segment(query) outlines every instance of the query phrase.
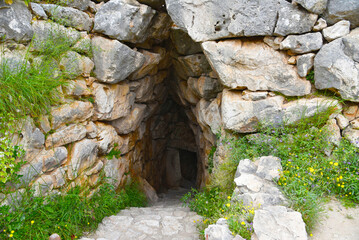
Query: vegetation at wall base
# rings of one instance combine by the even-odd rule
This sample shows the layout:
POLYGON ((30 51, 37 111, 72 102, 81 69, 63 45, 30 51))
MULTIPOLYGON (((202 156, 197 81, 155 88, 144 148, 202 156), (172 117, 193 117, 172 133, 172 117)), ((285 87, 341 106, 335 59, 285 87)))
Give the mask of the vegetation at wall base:
MULTIPOLYGON (((289 207, 301 213, 307 228, 307 232, 311 232, 316 223, 321 220, 321 214, 324 210, 322 204, 328 197, 335 197, 343 201, 347 204, 355 205, 359 204, 359 153, 359 149, 343 137, 339 145, 335 145, 328 139, 330 131, 324 126, 332 112, 331 108, 327 112, 318 114, 311 118, 302 120, 294 125, 269 127, 259 127, 258 133, 246 136, 240 135, 231 139, 224 139, 219 145, 225 146, 230 154, 223 163, 219 165, 212 175, 211 182, 208 189, 202 192, 195 192, 194 197, 186 199, 188 206, 202 216, 217 216, 211 219, 211 223, 215 223, 216 219, 226 215, 214 214, 217 207, 211 207, 211 201, 222 202, 226 195, 231 195, 235 186, 233 181, 238 162, 243 159, 254 159, 259 157, 272 155, 280 158, 283 170, 277 183, 289 201, 289 207), (214 199, 210 194, 215 188, 220 194, 214 199), (330 156, 326 155, 327 151, 331 152, 330 156)), ((239 233, 233 230, 233 221, 228 221, 233 232, 239 233)))
POLYGON ((22 195, 22 199, 12 206, 0 206, 0 239, 17 239, 21 240, 26 239, 43 240, 47 240, 51 234, 56 233, 60 235, 62 239, 77 239, 85 232, 90 232, 95 230, 104 217, 115 214, 127 207, 141 207, 146 205, 146 198, 137 185, 133 184, 128 186, 123 190, 116 192, 113 186, 109 184, 103 184, 98 192, 94 194, 91 198, 86 198, 78 187, 70 190, 67 194, 62 195, 52 195, 44 197, 35 197, 31 191, 27 191, 22 195))
POLYGON ((253 227, 254 207, 250 206, 245 206, 239 201, 231 202, 231 196, 226 194, 220 189, 215 187, 211 188, 210 187, 201 191, 195 190, 195 189, 183 196, 181 200, 193 211, 197 212, 199 215, 203 216, 203 220, 196 223, 203 239, 205 239, 204 230, 211 224, 215 224, 219 218, 224 218, 228 221, 229 227, 233 235, 237 235, 238 234, 246 239, 250 239, 253 232, 253 227))

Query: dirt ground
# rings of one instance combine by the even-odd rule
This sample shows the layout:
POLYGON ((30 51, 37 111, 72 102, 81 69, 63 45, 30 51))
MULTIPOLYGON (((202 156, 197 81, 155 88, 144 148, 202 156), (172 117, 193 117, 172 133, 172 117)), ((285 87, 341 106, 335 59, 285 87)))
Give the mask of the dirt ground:
POLYGON ((326 211, 326 215, 320 224, 316 228, 312 233, 313 235, 309 240, 359 240, 359 207, 355 208, 347 208, 342 205, 336 200, 331 200, 329 203, 325 204, 326 211))

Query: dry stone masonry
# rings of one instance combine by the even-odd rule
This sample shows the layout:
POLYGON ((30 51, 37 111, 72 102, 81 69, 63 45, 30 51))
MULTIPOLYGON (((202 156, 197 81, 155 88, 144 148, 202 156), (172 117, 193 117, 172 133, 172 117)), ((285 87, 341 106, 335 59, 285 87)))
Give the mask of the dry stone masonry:
MULTIPOLYGON (((13 140, 26 150, 26 164, 20 169, 21 183, 16 185, 11 196, 1 196, 3 203, 8 203, 29 184, 39 194, 57 193, 76 186, 84 186, 95 192, 104 180, 120 188, 134 179, 138 180, 151 200, 156 201, 158 193, 174 187, 204 187, 209 179, 208 156, 217 143, 216 134, 227 131, 245 134, 255 133, 257 124, 292 124, 304 117, 309 117, 333 107, 337 110, 326 126, 334 131, 329 140, 335 145, 343 135, 359 148, 359 1, 355 0, 228 0, 224 1, 210 0, 189 1, 185 0, 92 0, 65 1, 60 6, 35 0, 26 6, 23 1, 14 0, 11 6, 0 0, 0 28, 1 48, 0 65, 7 61, 14 72, 21 64, 42 64, 43 58, 38 53, 46 51, 46 41, 65 39, 70 49, 52 63, 70 78, 68 85, 59 90, 62 103, 51 108, 51 113, 35 120, 28 117, 22 124, 21 133, 13 140), (343 99, 340 103, 329 95, 323 96, 317 90, 324 90, 343 99), (28 51, 29 61, 22 63, 22 58, 28 51), (314 79, 307 80, 305 76, 312 75, 314 69, 314 79)), ((270 204, 257 211, 255 217, 255 233, 259 239, 271 239, 279 231, 282 239, 307 239, 299 214, 283 206, 285 199, 271 181, 272 158, 253 163, 248 160, 241 161, 236 179, 238 198, 270 204), (277 226, 286 221, 298 228, 288 232, 277 226), (262 226, 271 218, 274 226, 262 226)), ((222 231, 224 234, 208 239, 231 239, 224 237, 228 228, 222 219, 210 232, 222 231)), ((218 146, 214 166, 221 162, 225 156, 218 146)))

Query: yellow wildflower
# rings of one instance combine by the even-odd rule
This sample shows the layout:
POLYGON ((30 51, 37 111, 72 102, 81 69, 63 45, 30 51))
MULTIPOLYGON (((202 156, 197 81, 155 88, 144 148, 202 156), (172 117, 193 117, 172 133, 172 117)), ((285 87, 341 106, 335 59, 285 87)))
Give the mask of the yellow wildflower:
POLYGON ((336 162, 335 161, 334 166, 338 166, 338 163, 336 162))
POLYGON ((229 199, 231 199, 231 196, 226 197, 229 199))
POLYGON ((226 206, 229 207, 230 207, 230 203, 227 203, 226 206))
POLYGON ((31 223, 32 226, 34 224, 34 220, 32 220, 31 223))
POLYGON ((243 222, 242 220, 241 225, 243 225, 244 227, 245 223, 244 220, 243 222))

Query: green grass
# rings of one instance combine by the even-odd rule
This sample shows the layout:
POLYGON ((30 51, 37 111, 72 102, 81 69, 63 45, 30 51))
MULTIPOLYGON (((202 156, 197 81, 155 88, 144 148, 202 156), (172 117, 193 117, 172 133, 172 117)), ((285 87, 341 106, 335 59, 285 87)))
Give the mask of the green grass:
MULTIPOLYGON (((218 144, 225 146, 228 154, 224 162, 217 167, 212 174, 209 189, 203 192, 195 192, 194 198, 187 200, 188 206, 201 215, 210 218, 212 224, 219 218, 228 215, 227 213, 219 214, 220 206, 211 204, 211 199, 221 205, 226 200, 225 196, 232 194, 235 186, 233 181, 236 169, 240 160, 248 158, 253 160, 258 157, 272 155, 280 158, 283 170, 277 183, 289 201, 289 207, 301 212, 309 234, 320 219, 324 210, 322 203, 329 197, 336 197, 348 205, 357 205, 359 201, 359 149, 351 144, 347 139, 343 138, 338 147, 329 142, 327 137, 329 133, 324 126, 334 109, 330 109, 326 112, 303 120, 291 126, 259 127, 259 133, 250 137, 239 134, 230 139, 224 139, 218 144), (219 192, 218 197, 205 197, 215 189, 219 192), (333 149, 330 157, 326 156, 325 149, 333 149)), ((238 225, 241 221, 228 220, 232 231, 248 239, 244 233, 233 227, 238 225)))
POLYGON ((124 190, 117 192, 110 184, 104 184, 96 194, 90 198, 85 198, 78 187, 71 190, 65 195, 56 195, 45 197, 34 197, 31 192, 26 192, 21 201, 17 206, 4 206, 0 207, 0 239, 17 239, 21 240, 26 239, 42 240, 47 240, 51 234, 56 233, 60 235, 62 239, 74 239, 78 238, 85 232, 90 232, 95 230, 104 217, 115 214, 127 207, 138 207, 146 205, 146 198, 136 185, 127 186, 124 190))

